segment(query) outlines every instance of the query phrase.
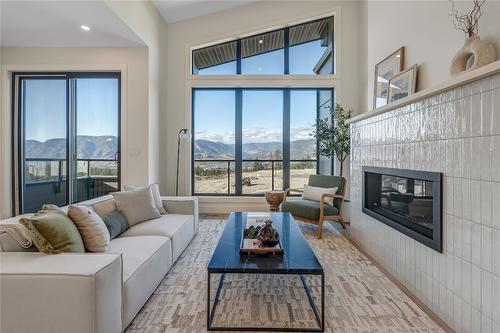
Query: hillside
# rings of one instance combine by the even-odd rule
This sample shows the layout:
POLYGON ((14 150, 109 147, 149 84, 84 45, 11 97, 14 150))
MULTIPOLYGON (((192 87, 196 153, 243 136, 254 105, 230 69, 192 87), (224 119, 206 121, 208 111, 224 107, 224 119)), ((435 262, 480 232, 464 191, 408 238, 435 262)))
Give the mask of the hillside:
MULTIPOLYGON (((115 159, 118 145, 118 139, 114 136, 77 136, 77 159, 115 159)), ((56 139, 52 139, 42 142, 35 140, 26 140, 25 147, 25 154, 26 158, 60 158, 62 159, 66 157, 66 139, 58 138, 56 139)))

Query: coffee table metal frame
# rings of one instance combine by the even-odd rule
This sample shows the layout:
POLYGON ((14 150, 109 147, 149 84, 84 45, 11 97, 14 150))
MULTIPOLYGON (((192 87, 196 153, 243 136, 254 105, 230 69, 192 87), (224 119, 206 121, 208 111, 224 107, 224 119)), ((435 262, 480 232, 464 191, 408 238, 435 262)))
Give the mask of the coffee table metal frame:
MULTIPOLYGON (((325 302, 325 277, 322 267, 317 269, 283 268, 250 268, 245 267, 239 268, 231 268, 227 267, 221 268, 211 268, 210 265, 207 269, 207 330, 212 331, 271 331, 294 332, 324 332, 325 302), (304 328, 302 327, 262 327, 258 326, 252 327, 222 326, 214 326, 213 321, 226 274, 265 274, 288 275, 299 275, 302 284, 306 293, 310 305, 313 311, 317 325, 317 327, 304 328), (319 276, 321 280, 321 312, 319 312, 309 289, 304 276, 319 276), (220 279, 215 294, 215 298, 212 305, 211 298, 211 289, 212 275, 221 274, 220 279)), ((258 259, 255 255, 252 259, 258 259)))

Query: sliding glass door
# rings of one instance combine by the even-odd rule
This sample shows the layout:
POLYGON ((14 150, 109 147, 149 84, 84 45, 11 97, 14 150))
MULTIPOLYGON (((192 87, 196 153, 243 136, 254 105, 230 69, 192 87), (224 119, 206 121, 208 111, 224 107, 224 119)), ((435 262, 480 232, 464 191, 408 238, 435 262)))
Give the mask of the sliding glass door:
POLYGON ((14 106, 15 120, 14 118, 15 148, 14 171, 15 213, 36 212, 43 204, 50 203, 60 206, 89 199, 119 190, 120 178, 120 76, 116 73, 60 73, 38 74, 18 73, 13 75, 15 101, 14 106))

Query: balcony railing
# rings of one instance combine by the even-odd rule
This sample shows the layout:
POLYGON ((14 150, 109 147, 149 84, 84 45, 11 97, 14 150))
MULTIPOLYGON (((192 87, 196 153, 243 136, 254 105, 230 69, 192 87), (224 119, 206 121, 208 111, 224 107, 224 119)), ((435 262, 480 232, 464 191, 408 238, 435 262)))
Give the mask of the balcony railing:
MULTIPOLYGON (((197 195, 235 195, 235 160, 217 159, 194 159, 194 167, 193 192, 197 195)), ((279 190, 283 189, 283 160, 273 159, 258 160, 244 159, 242 162, 242 195, 259 195, 263 194, 268 190, 279 190)), ((309 159, 295 159, 290 161, 290 187, 302 187, 307 181, 310 174, 315 174, 317 169, 317 160, 309 159)))
MULTIPOLYGON (((62 206, 68 204, 66 159, 36 158, 26 158, 25 163, 23 199, 24 212, 33 212, 38 210, 44 203, 50 203, 62 206)), ((114 192, 119 190, 118 168, 119 166, 118 160, 104 159, 77 159, 77 175, 75 181, 75 187, 73 193, 73 202, 78 202, 87 200, 114 192)))

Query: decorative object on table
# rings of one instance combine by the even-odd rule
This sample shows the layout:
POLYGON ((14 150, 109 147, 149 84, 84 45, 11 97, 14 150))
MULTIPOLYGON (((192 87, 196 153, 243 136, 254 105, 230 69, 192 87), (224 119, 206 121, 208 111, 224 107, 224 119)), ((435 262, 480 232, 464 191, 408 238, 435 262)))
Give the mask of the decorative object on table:
POLYGON ((415 93, 416 88, 417 66, 418 65, 414 65, 398 74, 389 81, 388 96, 388 103, 390 103, 415 93))
POLYGON ((388 83, 390 79, 391 79, 402 71, 404 67, 404 47, 402 47, 396 51, 380 62, 375 66, 374 88, 373 107, 374 109, 383 106, 387 104, 388 90, 388 83))
POLYGON ((285 198, 281 210, 283 212, 290 212, 295 219, 314 224, 318 226, 317 237, 320 240, 322 236, 322 225, 325 220, 338 221, 344 229, 346 228, 342 213, 343 211, 345 193, 347 186, 347 181, 344 177, 321 175, 310 175, 308 183, 309 186, 325 188, 325 190, 319 201, 302 198, 298 200, 287 200, 287 197, 290 192, 298 192, 303 193, 303 190, 297 189, 289 189, 285 190, 285 198), (333 205, 328 204, 326 198, 333 198, 333 205), (335 194, 329 193, 331 188, 338 188, 335 194))
POLYGON ((469 11, 461 15, 455 7, 455 1, 451 1, 452 5, 450 16, 453 18, 453 22, 456 29, 465 33, 466 39, 463 46, 455 55, 452 60, 450 71, 451 75, 456 75, 460 73, 476 69, 495 61, 496 57, 494 44, 489 43, 481 40, 478 34, 478 28, 479 20, 482 14, 481 8, 484 4, 486 0, 473 0, 474 7, 469 11))
POLYGON ((270 211, 278 211, 280 210, 280 206, 284 198, 284 191, 266 191, 265 196, 266 200, 270 207, 270 211))
POLYGON ((272 225, 272 219, 265 216, 251 218, 249 212, 248 215, 245 228, 244 227, 240 249, 240 254, 244 255, 261 254, 259 255, 278 254, 283 254, 283 249, 280 243, 279 235, 276 229, 272 225))
POLYGON ((330 116, 318 120, 314 126, 314 130, 312 134, 318 142, 318 152, 320 156, 332 158, 334 156, 337 158, 340 164, 340 177, 343 173, 343 166, 344 162, 350 153, 350 131, 348 122, 346 121, 351 117, 352 111, 351 109, 346 110, 342 105, 335 103, 334 107, 330 107, 330 116), (331 119, 334 119, 333 124, 331 119))
POLYGON ((261 242, 264 247, 271 247, 276 245, 279 241, 279 236, 277 230, 273 227, 272 223, 272 219, 267 219, 263 222, 266 224, 262 227, 261 227, 257 234, 257 239, 261 242))
POLYGON ((177 154, 176 175, 176 196, 178 196, 178 192, 179 172, 179 166, 180 148, 181 142, 189 142, 191 139, 191 134, 189 130, 185 128, 184 128, 179 131, 178 135, 177 150, 177 154))

